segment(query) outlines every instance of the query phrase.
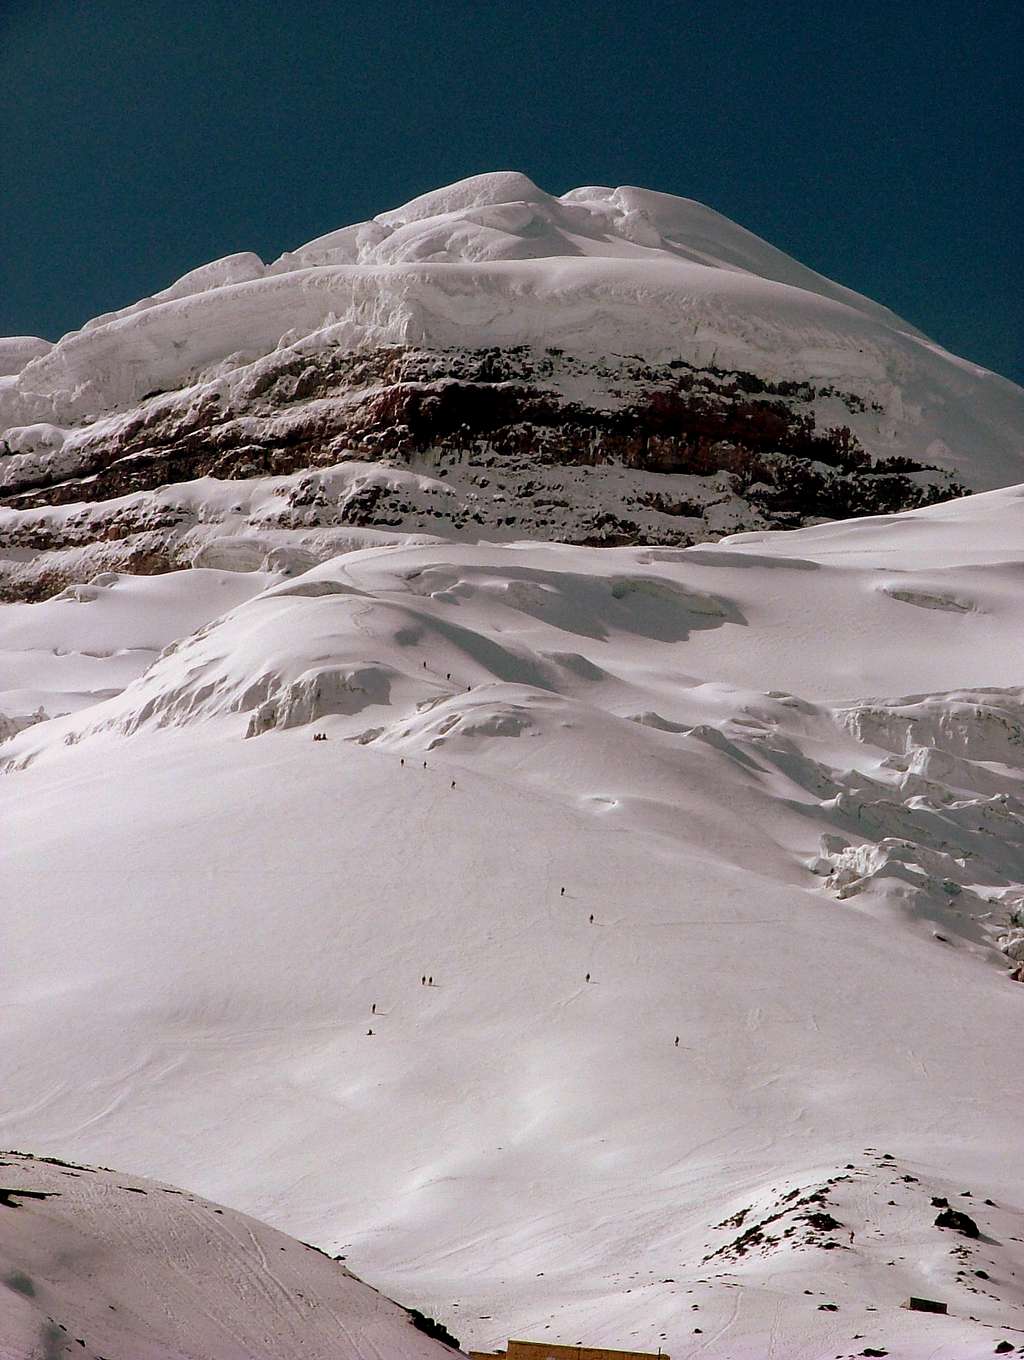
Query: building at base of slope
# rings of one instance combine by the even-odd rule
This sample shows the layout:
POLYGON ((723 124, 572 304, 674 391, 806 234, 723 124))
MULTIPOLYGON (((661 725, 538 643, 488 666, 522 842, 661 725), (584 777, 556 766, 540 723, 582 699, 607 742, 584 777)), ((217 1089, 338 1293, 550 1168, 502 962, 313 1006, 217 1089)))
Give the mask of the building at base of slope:
POLYGON ((469 1351, 470 1360, 671 1360, 670 1356, 660 1348, 657 1352, 627 1351, 602 1347, 591 1347, 509 1339, 506 1350, 490 1351, 469 1351))

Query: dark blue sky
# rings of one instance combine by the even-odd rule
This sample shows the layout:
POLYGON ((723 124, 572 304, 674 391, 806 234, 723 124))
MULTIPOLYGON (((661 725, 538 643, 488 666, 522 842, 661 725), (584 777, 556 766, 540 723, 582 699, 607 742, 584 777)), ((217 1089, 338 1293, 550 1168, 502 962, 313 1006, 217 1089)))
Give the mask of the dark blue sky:
POLYGON ((438 185, 484 170, 517 168, 554 193, 585 183, 631 183, 701 199, 819 270, 893 307, 947 346, 1019 380, 1024 379, 1021 271, 1021 105, 1024 8, 1020 1, 806 4, 796 0, 706 3, 418 0, 263 3, 258 0, 0 0, 0 332, 57 336, 101 311, 129 303, 210 258, 248 248, 268 259, 338 225, 368 217, 438 185))

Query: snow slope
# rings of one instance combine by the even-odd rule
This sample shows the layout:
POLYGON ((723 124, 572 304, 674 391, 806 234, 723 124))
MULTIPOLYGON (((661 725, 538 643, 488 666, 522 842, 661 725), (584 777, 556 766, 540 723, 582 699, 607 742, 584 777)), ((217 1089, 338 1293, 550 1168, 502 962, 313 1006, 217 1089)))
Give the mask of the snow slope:
POLYGON ((31 611, 21 611, 5 620, 0 643, 3 688, 0 692, 0 732, 5 722, 21 724, 41 710, 48 716, 69 712, 120 692, 131 680, 142 674, 168 644, 198 628, 216 614, 256 594, 277 578, 267 573, 197 569, 189 575, 187 590, 173 575, 138 577, 109 573, 95 577, 88 584, 72 586, 31 611))
MULTIPOLYGON (((690 550, 388 540, 303 569, 251 554, 225 602, 226 561, 160 578, 165 617, 195 627, 117 691, 113 672, 87 705, 23 728, 2 745, 5 1009, 0 1140, 181 1181, 346 1257, 363 1277, 444 1321, 466 1344, 490 1347, 515 1334, 729 1360, 871 1354, 956 1360, 991 1354, 1001 1336, 1024 1344, 1021 1075, 1013 1050, 1024 994, 1009 972, 1024 955, 1024 802, 1021 584, 1024 489, 1015 487, 904 515, 738 538, 690 550), (973 1215, 978 1239, 936 1225, 936 1198, 973 1215), (943 1299, 951 1317, 924 1317, 898 1308, 908 1293, 943 1299)), ((147 583, 120 578, 88 597, 0 607, 0 647, 26 658, 18 686, 38 694, 56 686, 46 649, 64 610, 95 622, 109 652, 142 637, 147 583)))
POLYGON ((361 224, 340 229, 266 265, 248 252, 203 265, 158 294, 96 319, 52 345, 22 339, 6 343, 12 375, 0 390, 0 432, 17 457, 48 455, 68 441, 67 464, 84 431, 95 437, 112 414, 131 410, 154 391, 197 390, 229 401, 271 357, 413 345, 432 351, 553 347, 581 356, 632 356, 650 363, 674 361, 853 392, 864 408, 850 423, 872 456, 899 455, 954 471, 972 488, 994 487, 1021 479, 1024 442, 1024 399, 1017 386, 943 351, 889 310, 813 272, 702 204, 638 188, 585 187, 554 199, 518 173, 473 176, 361 224))
POLYGON ((416 1330, 407 1313, 314 1249, 245 1216, 176 1188, 105 1169, 2 1151, 0 1160, 0 1355, 6 1360, 53 1360, 70 1354, 86 1360, 403 1360, 438 1360, 458 1353, 416 1330))

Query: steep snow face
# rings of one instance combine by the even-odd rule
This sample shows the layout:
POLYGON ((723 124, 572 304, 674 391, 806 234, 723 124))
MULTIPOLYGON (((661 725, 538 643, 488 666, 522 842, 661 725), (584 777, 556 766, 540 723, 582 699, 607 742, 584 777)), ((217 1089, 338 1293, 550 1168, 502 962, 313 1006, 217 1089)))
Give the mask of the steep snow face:
POLYGON ((31 486, 51 482, 56 430, 81 443, 83 426, 102 444, 111 413, 129 412, 151 393, 200 389, 204 400, 229 403, 247 390, 255 366, 320 355, 413 346, 433 352, 555 348, 573 355, 680 364, 853 395, 859 407, 850 423, 870 455, 908 458, 955 472, 975 489, 1019 480, 1024 418, 1020 389, 943 351, 886 309, 822 277, 700 204, 641 189, 588 187, 553 198, 519 174, 477 176, 310 243, 267 266, 245 252, 202 266, 160 293, 95 320, 42 353, 14 345, 11 377, 0 391, 0 425, 11 453, 30 461, 19 468, 19 480, 31 486))
POLYGON ((53 347, 48 341, 35 337, 9 337, 0 339, 0 377, 17 375, 30 361, 47 353, 53 347))
POLYGON ((0 1346, 5 1360, 81 1355, 84 1360, 363 1360, 439 1360, 457 1353, 413 1328, 410 1315, 313 1248, 241 1214, 171 1186, 100 1168, 13 1152, 0 1152, 0 1346))
POLYGON ((0 1058, 1 1140, 184 1181, 318 1244, 482 1348, 514 1334, 742 1360, 884 1351, 912 1360, 966 1360, 991 1353, 1002 1327, 1023 1327, 1021 1076, 1007 1049, 1024 996, 1024 662, 1020 583, 1024 491, 1017 487, 893 517, 742 536, 691 549, 379 540, 309 566, 291 528, 210 540, 208 566, 0 611, 32 700, 64 685, 47 650, 72 610, 76 650, 102 634, 104 651, 175 637, 142 674, 108 675, 93 697, 14 731, 0 749, 4 890, 33 909, 5 915, 8 1022, 0 1058), (945 1301, 951 1316, 927 1321, 898 1307, 910 1293, 945 1301), (938 1199, 975 1219, 977 1239, 940 1224, 938 1199))

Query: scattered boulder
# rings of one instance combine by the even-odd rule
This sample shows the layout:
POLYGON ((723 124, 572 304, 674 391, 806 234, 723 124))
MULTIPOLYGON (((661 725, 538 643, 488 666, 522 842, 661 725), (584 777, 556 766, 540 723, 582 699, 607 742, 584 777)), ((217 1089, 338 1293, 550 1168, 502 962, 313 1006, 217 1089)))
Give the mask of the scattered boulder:
POLYGON ((44 1192, 14 1187, 10 1188, 0 1187, 0 1206, 12 1208, 21 1207, 17 1201, 26 1199, 44 1201, 49 1198, 55 1197, 59 1192, 44 1192))
POLYGON ((967 1237, 975 1239, 980 1237, 980 1230, 976 1222, 967 1214, 962 1211, 950 1208, 945 1208, 935 1218, 935 1226, 952 1229, 967 1237))
POLYGON ((803 1216, 806 1222, 814 1229, 820 1231, 829 1231, 840 1228, 843 1226, 834 1216, 825 1211, 808 1213, 803 1216))
POLYGON ((458 1339, 453 1336, 442 1323, 414 1308, 406 1309, 414 1327, 432 1338, 457 1351, 460 1345, 458 1339))

